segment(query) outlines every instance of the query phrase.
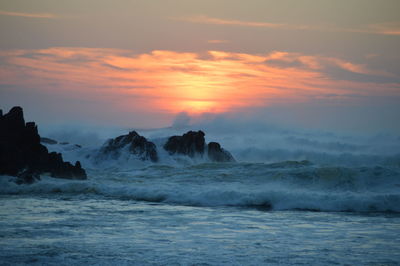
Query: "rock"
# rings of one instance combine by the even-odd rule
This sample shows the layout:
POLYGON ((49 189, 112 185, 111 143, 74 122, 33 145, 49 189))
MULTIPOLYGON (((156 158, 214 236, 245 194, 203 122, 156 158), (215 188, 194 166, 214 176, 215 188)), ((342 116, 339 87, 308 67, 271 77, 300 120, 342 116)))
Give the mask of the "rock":
POLYGON ((39 174, 30 170, 22 170, 17 176, 16 184, 31 184, 38 180, 40 180, 40 178, 39 174))
POLYGON ((190 131, 180 136, 173 136, 169 138, 163 148, 171 154, 178 154, 187 155, 193 158, 197 154, 203 155, 205 148, 205 135, 203 131, 190 131))
POLYGON ((49 170, 52 174, 53 175, 59 178, 72 179, 86 179, 84 178, 78 178, 85 175, 86 178, 86 174, 84 170, 81 166, 81 164, 78 160, 73 166, 71 163, 67 162, 63 162, 62 155, 61 153, 51 152, 49 155, 50 165, 51 165, 49 170))
POLYGON ((215 142, 210 142, 208 145, 208 156, 211 161, 218 162, 233 162, 235 161, 233 157, 229 152, 222 148, 221 147, 219 143, 215 142))
POLYGON ((25 127, 25 123, 23 115, 23 110, 22 108, 17 106, 18 107, 13 107, 9 112, 3 116, 2 114, 2 120, 6 122, 3 123, 7 123, 7 125, 10 130, 10 131, 21 130, 25 127))
POLYGON ((49 153, 46 147, 40 143, 41 139, 38 133, 36 124, 32 122, 25 123, 23 115, 23 111, 21 107, 14 107, 6 114, 0 116, 0 175, 5 175, 18 176, 19 183, 30 183, 35 181, 37 176, 43 173, 50 173, 51 176, 56 177, 76 179, 86 179, 86 173, 82 168, 63 161, 61 154, 53 153, 49 153))
POLYGON ((126 149, 132 154, 136 155, 139 159, 144 160, 150 160, 154 162, 158 162, 158 158, 156 146, 153 142, 148 141, 145 137, 141 136, 135 131, 131 131, 128 135, 122 135, 114 139, 107 141, 100 150, 100 156, 106 155, 107 156, 111 156, 111 158, 118 159, 121 155, 122 150, 126 149))
MULTIPOLYGON (((202 131, 190 131, 180 136, 173 136, 169 138, 163 148, 171 154, 179 154, 186 155, 195 158, 196 154, 200 156, 204 156, 206 146, 205 137, 205 133, 202 131)), ((220 144, 216 142, 210 142, 207 146, 207 155, 209 160, 215 162, 233 162, 235 161, 232 155, 227 151, 221 148, 220 144)))
POLYGON ((49 144, 52 145, 57 144, 59 143, 55 140, 49 138, 43 137, 40 138, 41 143, 49 144))
MULTIPOLYGON (((233 162, 235 161, 232 155, 221 147, 219 143, 211 142, 207 145, 205 141, 205 133, 202 131, 190 131, 180 136, 170 136, 163 147, 170 155, 177 154, 188 156, 193 158, 197 156, 202 157, 206 156, 210 161, 217 162, 233 162)), ((159 161, 156 145, 134 131, 130 131, 128 135, 122 135, 107 141, 95 156, 95 160, 114 159, 119 159, 124 153, 128 152, 134 155, 139 159, 144 160, 150 160, 154 162, 159 161)))

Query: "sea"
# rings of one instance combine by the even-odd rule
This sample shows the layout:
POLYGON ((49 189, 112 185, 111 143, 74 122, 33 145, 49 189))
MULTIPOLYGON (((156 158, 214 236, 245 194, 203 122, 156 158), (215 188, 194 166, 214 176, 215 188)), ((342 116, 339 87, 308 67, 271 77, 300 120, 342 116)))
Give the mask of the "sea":
MULTIPOLYGON (((329 133, 275 129, 263 130, 256 134, 237 131, 226 132, 209 128, 206 141, 217 141, 237 159, 234 163, 212 163, 201 157, 191 158, 167 154, 161 150, 166 136, 177 132, 184 133, 183 129, 153 130, 139 132, 155 142, 161 157, 158 163, 144 162, 127 154, 116 160, 97 161, 93 155, 99 150, 93 145, 78 147, 74 143, 51 145, 47 144, 48 149, 62 152, 65 160, 80 160, 89 175, 87 180, 56 179, 42 174, 40 181, 30 185, 16 185, 14 177, 4 176, 0 177, 0 265, 307 265, 400 265, 400 137, 388 135, 361 136, 341 135, 329 133)), ((69 141, 79 141, 76 131, 69 141)))

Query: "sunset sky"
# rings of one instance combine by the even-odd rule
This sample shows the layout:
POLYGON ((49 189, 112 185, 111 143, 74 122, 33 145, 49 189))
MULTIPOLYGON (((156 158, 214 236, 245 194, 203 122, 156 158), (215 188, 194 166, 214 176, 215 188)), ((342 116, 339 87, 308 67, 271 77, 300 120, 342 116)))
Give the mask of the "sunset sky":
POLYGON ((275 123, 332 130, 400 133, 400 0, 295 0, 291 1, 247 0, 165 0, 133 1, 71 0, 65 1, 43 0, 0 0, 0 108, 6 111, 14 105, 23 105, 28 118, 44 125, 83 124, 137 128, 169 127, 178 113, 184 112, 193 117, 209 116, 246 117, 265 123, 275 123))

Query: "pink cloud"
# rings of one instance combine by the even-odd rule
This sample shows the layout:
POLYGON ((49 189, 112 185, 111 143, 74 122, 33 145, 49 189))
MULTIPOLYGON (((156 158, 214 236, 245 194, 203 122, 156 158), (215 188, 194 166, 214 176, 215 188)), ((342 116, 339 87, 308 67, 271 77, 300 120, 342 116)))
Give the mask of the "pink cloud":
POLYGON ((55 95, 108 103, 110 107, 128 111, 177 113, 183 111, 191 113, 212 112, 224 112, 241 108, 250 108, 289 103, 302 103, 335 95, 338 100, 353 101, 355 95, 362 97, 387 96, 400 96, 400 83, 378 83, 336 79, 332 78, 326 70, 328 66, 334 66, 348 72, 369 75, 388 76, 386 72, 370 69, 365 65, 353 63, 343 59, 277 51, 267 54, 253 54, 218 51, 209 51, 207 57, 194 53, 185 53, 170 51, 154 51, 150 53, 135 54, 128 50, 57 47, 39 50, 21 50, 1 51, 0 56, 4 63, 0 71, 0 86, 12 86, 21 90, 34 90, 50 95, 55 95), (281 67, 280 62, 287 65, 281 67))

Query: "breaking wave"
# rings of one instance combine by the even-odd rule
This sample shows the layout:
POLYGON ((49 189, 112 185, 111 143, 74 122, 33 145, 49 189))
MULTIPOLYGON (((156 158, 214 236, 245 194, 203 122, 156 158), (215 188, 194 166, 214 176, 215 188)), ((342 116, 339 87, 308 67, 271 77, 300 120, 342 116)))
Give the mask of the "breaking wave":
POLYGON ((164 165, 152 165, 130 171, 100 170, 89 170, 89 179, 85 181, 76 181, 56 179, 43 176, 42 181, 31 185, 17 185, 9 181, 13 177, 6 177, 0 178, 0 194, 6 195, 17 194, 63 195, 67 194, 94 195, 124 200, 142 201, 203 207, 227 206, 238 207, 249 207, 268 210, 303 210, 326 211, 388 212, 400 212, 400 169, 396 167, 345 167, 319 166, 307 161, 286 161, 272 164, 256 163, 238 163, 222 164, 210 163, 181 167, 175 167, 164 165))
POLYGON ((79 159, 88 174, 88 180, 80 181, 57 179, 43 176, 41 181, 31 185, 16 185, 9 176, 0 178, 0 195, 23 194, 48 195, 53 196, 71 194, 106 197, 115 199, 195 206, 202 207, 226 206, 275 210, 353 211, 362 212, 400 212, 400 137, 387 135, 365 136, 338 135, 331 133, 291 130, 254 125, 245 126, 237 125, 235 121, 226 126, 220 122, 199 125, 186 128, 171 128, 138 132, 156 144, 160 160, 158 163, 140 160, 126 151, 116 160, 106 159, 97 161, 95 155, 100 149, 83 143, 58 145, 47 145, 49 150, 61 152, 65 160, 74 162, 79 159), (162 147, 166 140, 166 136, 179 135, 186 131, 204 129, 206 133, 206 142, 217 141, 235 157, 238 163, 210 163, 200 156, 193 158, 187 156, 169 155, 162 147))

